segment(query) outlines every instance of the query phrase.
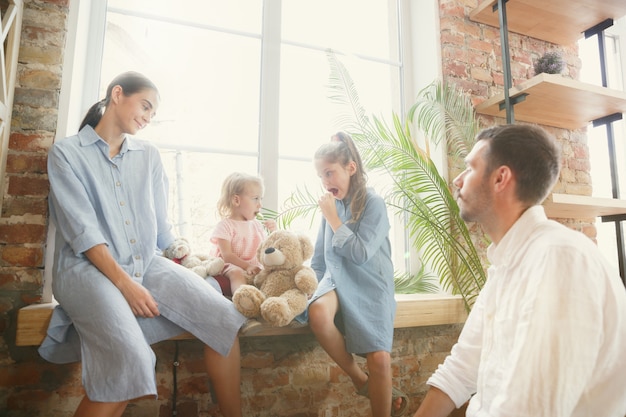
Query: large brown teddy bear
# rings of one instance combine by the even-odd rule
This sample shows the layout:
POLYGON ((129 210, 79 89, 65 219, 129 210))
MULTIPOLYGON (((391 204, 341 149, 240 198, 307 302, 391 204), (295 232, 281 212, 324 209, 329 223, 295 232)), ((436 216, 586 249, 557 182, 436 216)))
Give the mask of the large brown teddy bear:
POLYGON ((313 246, 309 238, 305 235, 283 230, 278 230, 271 233, 257 250, 257 256, 263 267, 262 271, 254 277, 254 285, 243 285, 238 288, 233 295, 232 301, 237 308, 245 317, 252 318, 262 316, 265 321, 272 326, 279 327, 288 325, 295 317, 306 309, 308 297, 313 294, 317 287, 317 279, 314 270, 302 264, 313 255, 313 246))

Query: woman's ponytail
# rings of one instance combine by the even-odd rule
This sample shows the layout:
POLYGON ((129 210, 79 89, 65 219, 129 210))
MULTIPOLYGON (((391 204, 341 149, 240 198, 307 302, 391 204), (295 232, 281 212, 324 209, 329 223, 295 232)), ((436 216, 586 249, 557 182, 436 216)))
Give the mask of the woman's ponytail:
POLYGON ((95 128, 101 119, 105 109, 105 105, 106 99, 97 102, 93 105, 91 107, 88 111, 81 123, 79 129, 80 130, 87 125, 89 125, 93 128, 95 128))

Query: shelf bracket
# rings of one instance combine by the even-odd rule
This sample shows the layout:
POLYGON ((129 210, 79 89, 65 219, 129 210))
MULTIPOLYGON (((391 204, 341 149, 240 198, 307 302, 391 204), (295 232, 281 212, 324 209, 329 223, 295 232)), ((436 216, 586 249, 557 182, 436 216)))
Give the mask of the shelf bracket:
POLYGON ((508 34, 508 26, 506 12, 506 2, 509 0, 497 0, 493 7, 493 12, 497 11, 499 20, 503 69, 504 83, 504 97, 505 95, 504 105, 501 109, 506 109, 506 120, 508 124, 514 124, 514 109, 509 94, 509 90, 512 86, 509 45, 508 34))
POLYGON ((617 121, 622 120, 622 113, 615 113, 610 115, 599 118, 592 121, 593 128, 609 124, 617 121))
POLYGON ((612 26, 613 26, 614 22, 613 19, 609 18, 599 23, 588 29, 583 32, 585 39, 587 39, 590 37, 600 33, 612 26))
POLYGON ((611 222, 618 222, 626 220, 626 214, 620 214, 618 215, 614 215, 602 216, 600 217, 603 223, 611 222))
MULTIPOLYGON (((520 94, 510 98, 509 100, 510 106, 513 106, 519 103, 524 101, 525 99, 529 94, 527 93, 522 93, 520 94)), ((507 108, 506 102, 502 101, 499 105, 499 110, 503 110, 507 108)))

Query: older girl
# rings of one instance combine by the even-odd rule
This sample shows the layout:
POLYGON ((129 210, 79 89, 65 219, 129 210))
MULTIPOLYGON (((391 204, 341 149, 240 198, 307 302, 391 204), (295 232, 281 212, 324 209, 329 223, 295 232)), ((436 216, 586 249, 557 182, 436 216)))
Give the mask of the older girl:
POLYGON ((320 282, 308 308, 309 324, 317 339, 330 356, 350 377, 358 393, 369 398, 373 417, 403 416, 408 407, 408 397, 392 386, 390 353, 393 339, 395 308, 393 269, 390 244, 388 234, 390 227, 384 200, 371 189, 366 188, 366 177, 358 151, 349 135, 340 132, 333 136, 331 143, 322 146, 316 153, 314 159, 316 170, 327 192, 318 200, 323 217, 311 264, 320 282), (355 361, 353 353, 366 357, 368 373, 362 370, 355 361))

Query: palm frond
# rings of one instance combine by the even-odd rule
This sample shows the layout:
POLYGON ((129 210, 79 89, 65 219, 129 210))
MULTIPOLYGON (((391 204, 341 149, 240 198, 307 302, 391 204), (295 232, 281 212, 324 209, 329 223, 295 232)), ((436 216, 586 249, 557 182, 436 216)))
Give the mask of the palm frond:
POLYGON ((417 101, 408 111, 407 118, 410 122, 415 122, 418 129, 422 130, 434 144, 446 143, 450 152, 457 157, 464 157, 469 151, 473 145, 475 137, 479 130, 479 126, 473 106, 469 97, 464 91, 455 85, 435 81, 420 91, 417 101))
POLYGON ((313 226, 314 214, 318 212, 319 207, 318 202, 319 192, 315 195, 309 191, 305 185, 304 190, 298 187, 284 203, 283 206, 279 212, 275 212, 273 217, 276 221, 279 228, 288 229, 291 223, 296 219, 300 218, 309 219, 310 221, 309 227, 313 226))
MULTIPOLYGON (((390 123, 375 116, 368 117, 360 103, 356 87, 346 69, 330 49, 327 54, 330 67, 329 85, 330 99, 341 105, 343 110, 338 116, 344 130, 350 133, 368 170, 382 172, 391 179, 392 186, 384 195, 386 203, 407 220, 406 227, 414 249, 421 256, 421 270, 414 274, 406 274, 396 278, 396 291, 433 291, 431 276, 437 276, 443 288, 462 296, 468 309, 472 306, 475 299, 486 278, 482 264, 465 223, 460 217, 459 209, 446 181, 430 158, 428 150, 420 147, 413 134, 414 125, 423 132, 429 142, 447 144, 450 154, 463 157, 472 146, 478 127, 471 102, 458 88, 436 81, 422 91, 404 119, 392 113, 390 123)), ((317 210, 317 199, 307 190, 296 190, 285 204, 287 208, 276 216, 286 225, 295 218, 310 215, 317 210)))
POLYGON ((423 264, 422 267, 413 275, 406 273, 396 273, 394 277, 395 288, 395 292, 399 294, 431 293, 436 293, 439 291, 439 287, 435 283, 437 278, 435 274, 427 271, 423 264))
POLYGON ((397 213, 406 215, 408 233, 414 248, 421 256, 422 262, 438 275, 442 287, 462 296, 469 309, 486 279, 482 264, 465 223, 460 217, 458 207, 445 179, 440 175, 428 152, 419 146, 413 135, 411 123, 415 124, 434 143, 446 143, 454 156, 464 156, 472 146, 478 127, 471 102, 458 88, 436 81, 421 91, 416 103, 410 110, 404 123, 397 114, 392 114, 391 125, 378 117, 367 118, 359 102, 357 91, 345 68, 335 55, 329 52, 328 57, 331 73, 330 82, 332 90, 340 103, 349 104, 341 120, 350 120, 346 124, 368 169, 386 172, 393 181, 394 187, 385 196, 388 205, 395 208, 397 213))

